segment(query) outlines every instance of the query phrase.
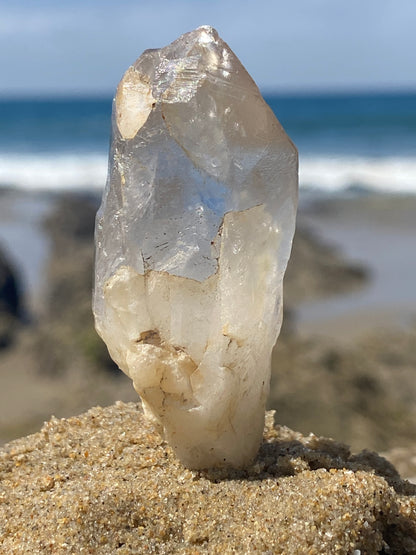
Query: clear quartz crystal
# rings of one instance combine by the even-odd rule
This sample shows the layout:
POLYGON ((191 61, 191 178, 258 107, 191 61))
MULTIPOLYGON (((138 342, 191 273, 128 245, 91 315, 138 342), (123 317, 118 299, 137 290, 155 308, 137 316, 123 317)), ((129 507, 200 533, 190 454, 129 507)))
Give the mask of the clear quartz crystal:
POLYGON ((189 467, 244 466, 253 461, 261 441, 269 386, 271 353, 282 322, 282 282, 291 249, 297 202, 297 151, 237 57, 211 27, 204 26, 184 35, 165 48, 145 51, 120 80, 113 106, 113 128, 108 181, 96 222, 96 276, 94 296, 95 324, 113 359, 130 378, 141 397, 146 414, 153 420, 182 462, 189 467))

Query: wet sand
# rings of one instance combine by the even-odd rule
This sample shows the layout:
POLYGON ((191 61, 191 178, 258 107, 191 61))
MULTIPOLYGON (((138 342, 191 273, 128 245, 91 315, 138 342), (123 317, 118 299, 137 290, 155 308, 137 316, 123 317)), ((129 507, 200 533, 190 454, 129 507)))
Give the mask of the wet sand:
POLYGON ((307 301, 299 306, 297 312, 297 331, 301 337, 316 335, 343 341, 356 341, 369 331, 385 331, 392 327, 410 328, 416 321, 416 197, 371 196, 341 199, 329 199, 312 203, 301 211, 299 220, 321 239, 334 245, 342 256, 367 268, 369 275, 368 281, 360 290, 325 299, 307 301))
POLYGON ((49 194, 38 194, 19 191, 0 190, 0 246, 5 252, 19 276, 22 290, 25 295, 26 301, 30 308, 34 308, 38 305, 44 283, 44 275, 49 252, 49 239, 42 226, 42 220, 53 207, 53 196, 49 194))

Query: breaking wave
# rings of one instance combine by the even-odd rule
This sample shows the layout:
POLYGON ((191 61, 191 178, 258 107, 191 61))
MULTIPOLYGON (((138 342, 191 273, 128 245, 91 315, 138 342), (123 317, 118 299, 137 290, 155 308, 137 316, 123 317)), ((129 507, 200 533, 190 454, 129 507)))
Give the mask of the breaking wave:
POLYGON ((44 155, 36 154, 30 155, 4 154, 0 155, 0 186, 13 188, 33 190, 45 190, 58 191, 83 189, 84 190, 94 190, 103 188, 106 180, 107 168, 107 157, 101 153, 93 154, 89 153, 84 155, 64 153, 66 154, 50 154, 44 155))
MULTIPOLYGON (((361 190, 384 193, 409 193, 416 194, 416 157, 390 157, 368 158, 356 156, 304 155, 300 154, 300 182, 301 188, 329 193, 339 193, 351 190, 361 190)), ((98 190, 103 188, 106 181, 107 167, 107 156, 101 153, 71 154, 67 153, 53 154, 35 154, 20 155, 12 154, 0 154, 0 186, 5 187, 34 190, 98 190)))
POLYGON ((338 157, 322 156, 306 157, 300 157, 300 183, 302 187, 335 193, 353 189, 384 193, 407 193, 416 194, 416 157, 392 157, 368 158, 356 156, 346 156, 338 157))

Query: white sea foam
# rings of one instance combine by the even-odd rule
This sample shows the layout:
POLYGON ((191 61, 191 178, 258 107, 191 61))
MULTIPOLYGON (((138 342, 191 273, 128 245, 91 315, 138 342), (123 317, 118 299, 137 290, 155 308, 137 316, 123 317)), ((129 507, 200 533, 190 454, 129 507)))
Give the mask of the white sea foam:
POLYGON ((301 186, 331 192, 339 192, 354 187, 362 188, 373 192, 394 193, 416 193, 416 157, 395 157, 367 158, 356 156, 344 156, 340 157, 320 156, 314 157, 306 156, 300 159, 300 180, 301 186))
MULTIPOLYGON (((342 192, 353 187, 360 188, 375 192, 416 194, 416 157, 392 157, 370 158, 355 156, 332 157, 328 155, 313 156, 300 154, 300 182, 301 188, 315 189, 330 193, 342 192)), ((102 189, 106 181, 107 165, 107 155, 99 153, 87 153, 85 154, 37 154, 30 155, 0 154, 0 186, 8 186, 22 189, 55 191, 79 189, 88 190, 102 189)))
POLYGON ((0 154, 0 186, 7 186, 21 189, 40 190, 51 190, 55 191, 81 189, 93 189, 102 188, 106 182, 107 164, 107 157, 102 154, 89 154, 84 155, 72 154, 23 155, 11 154, 0 154))

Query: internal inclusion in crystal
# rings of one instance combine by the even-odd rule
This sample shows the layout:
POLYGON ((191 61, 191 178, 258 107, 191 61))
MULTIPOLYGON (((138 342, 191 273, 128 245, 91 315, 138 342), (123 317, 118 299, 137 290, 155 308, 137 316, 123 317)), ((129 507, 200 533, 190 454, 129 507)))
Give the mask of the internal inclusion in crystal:
POLYGON ((97 255, 94 306, 97 327, 115 361, 131 378, 149 416, 153 419, 184 463, 195 468, 221 464, 243 466, 253 459, 261 439, 270 375, 270 355, 282 322, 282 281, 290 251, 294 228, 297 193, 297 152, 238 59, 211 27, 201 27, 160 50, 146 51, 126 73, 118 88, 113 110, 113 132, 109 176, 96 226, 97 255))

